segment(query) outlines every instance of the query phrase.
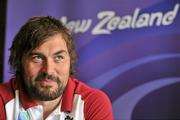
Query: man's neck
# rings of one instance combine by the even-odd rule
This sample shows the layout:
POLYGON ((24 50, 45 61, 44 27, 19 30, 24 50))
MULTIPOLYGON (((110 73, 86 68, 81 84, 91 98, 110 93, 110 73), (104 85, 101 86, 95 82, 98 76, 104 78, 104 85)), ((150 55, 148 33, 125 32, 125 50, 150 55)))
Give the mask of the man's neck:
POLYGON ((58 97, 57 99, 49 101, 39 101, 37 102, 43 106, 43 119, 47 118, 47 117, 52 111, 56 109, 56 107, 60 104, 61 100, 62 97, 58 97))

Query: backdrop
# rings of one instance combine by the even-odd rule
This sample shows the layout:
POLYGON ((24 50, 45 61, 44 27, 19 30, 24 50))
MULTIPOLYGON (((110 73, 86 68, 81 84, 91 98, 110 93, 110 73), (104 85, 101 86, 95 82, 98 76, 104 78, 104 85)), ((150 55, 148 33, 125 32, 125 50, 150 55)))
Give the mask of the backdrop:
POLYGON ((23 24, 32 16, 49 15, 53 16, 64 22, 67 27, 73 31, 78 54, 77 73, 77 78, 93 87, 100 89, 107 93, 112 102, 114 115, 116 120, 145 119, 171 119, 180 118, 180 46, 180 0, 105 0, 101 1, 95 0, 86 1, 84 0, 48 0, 8 0, 7 11, 6 39, 5 50, 5 54, 4 81, 10 80, 11 75, 9 72, 8 60, 9 54, 8 50, 15 35, 23 24))

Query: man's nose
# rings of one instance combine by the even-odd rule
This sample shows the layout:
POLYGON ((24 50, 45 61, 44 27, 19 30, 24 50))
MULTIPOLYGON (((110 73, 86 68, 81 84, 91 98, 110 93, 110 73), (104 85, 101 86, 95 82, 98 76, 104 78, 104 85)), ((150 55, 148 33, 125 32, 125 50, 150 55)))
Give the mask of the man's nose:
POLYGON ((49 60, 47 60, 43 65, 41 71, 49 74, 53 74, 55 71, 55 65, 53 61, 49 60))

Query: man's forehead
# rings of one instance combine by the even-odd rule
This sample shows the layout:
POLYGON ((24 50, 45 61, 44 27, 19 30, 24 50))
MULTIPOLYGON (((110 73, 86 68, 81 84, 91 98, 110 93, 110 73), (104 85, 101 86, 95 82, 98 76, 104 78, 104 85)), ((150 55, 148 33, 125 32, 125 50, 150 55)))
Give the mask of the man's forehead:
POLYGON ((35 48, 34 49, 34 50, 39 49, 46 48, 44 49, 48 48, 46 49, 50 48, 53 49, 51 48, 58 49, 67 49, 67 45, 65 40, 60 36, 62 35, 57 35, 50 37, 44 40, 45 41, 40 44, 35 48))

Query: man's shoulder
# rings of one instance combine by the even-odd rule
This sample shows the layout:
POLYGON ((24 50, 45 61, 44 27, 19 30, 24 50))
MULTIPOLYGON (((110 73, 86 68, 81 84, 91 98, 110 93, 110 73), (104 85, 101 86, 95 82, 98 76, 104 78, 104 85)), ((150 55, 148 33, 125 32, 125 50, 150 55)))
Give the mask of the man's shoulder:
POLYGON ((80 94, 82 97, 82 99, 87 100, 93 101, 95 100, 101 102, 109 100, 109 98, 105 92, 99 89, 94 88, 88 85, 87 84, 80 81, 76 79, 73 81, 76 82, 77 85, 76 86, 75 94, 80 94))
POLYGON ((11 84, 10 86, 11 82, 9 80, 8 82, 2 83, 0 85, 0 94, 4 94, 8 92, 9 92, 10 88, 11 90, 11 84))
POLYGON ((76 88, 75 93, 76 94, 80 95, 82 100, 84 101, 84 105, 85 117, 87 119, 91 119, 89 118, 96 119, 101 118, 111 120, 113 120, 113 118, 111 102, 107 94, 103 91, 99 89, 94 88, 88 85, 77 80, 77 84, 76 88))
POLYGON ((14 85, 14 80, 10 79, 12 80, 7 81, 9 82, 1 83, 0 86, 0 96, 4 101, 5 102, 6 102, 12 99, 13 97, 14 99, 14 94, 15 90, 13 86, 14 86, 13 83, 14 85))

